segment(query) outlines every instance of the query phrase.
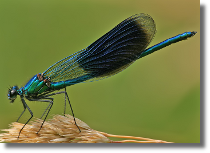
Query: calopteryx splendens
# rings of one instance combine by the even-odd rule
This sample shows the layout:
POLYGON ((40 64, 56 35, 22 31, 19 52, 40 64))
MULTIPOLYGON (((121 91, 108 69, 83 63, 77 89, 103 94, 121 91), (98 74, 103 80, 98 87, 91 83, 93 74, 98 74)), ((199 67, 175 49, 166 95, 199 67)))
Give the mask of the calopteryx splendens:
MULTIPOLYGON (((31 116, 22 128, 19 133, 19 137, 21 132, 25 126, 31 119, 33 117, 33 113, 25 101, 25 98, 30 101, 48 102, 49 104, 47 108, 44 112, 41 118, 46 114, 43 122, 38 132, 40 131, 48 115, 53 104, 53 100, 52 96, 59 94, 65 94, 65 104, 67 99, 69 103, 73 117, 74 115, 66 89, 67 86, 70 86, 81 82, 98 80, 111 76, 125 69, 126 68, 138 59, 143 57, 155 51, 163 48, 173 43, 184 40, 195 35, 197 32, 185 32, 174 37, 168 39, 162 42, 147 49, 146 48, 149 44, 153 38, 156 31, 155 22, 148 14, 140 14, 134 15, 126 19, 119 24, 110 31, 86 48, 75 53, 59 61, 51 66, 45 71, 42 73, 37 74, 32 77, 24 87, 19 88, 16 86, 11 87, 8 92, 8 98, 12 103, 16 98, 18 94, 21 99, 24 109, 17 121, 18 121, 27 108, 31 115, 31 116), (57 91, 61 89, 64 89, 64 91, 57 91)), ((80 130, 76 123, 75 119, 74 117, 75 124, 78 128, 80 130)), ((65 108, 64 110, 64 116, 65 114, 65 108)))

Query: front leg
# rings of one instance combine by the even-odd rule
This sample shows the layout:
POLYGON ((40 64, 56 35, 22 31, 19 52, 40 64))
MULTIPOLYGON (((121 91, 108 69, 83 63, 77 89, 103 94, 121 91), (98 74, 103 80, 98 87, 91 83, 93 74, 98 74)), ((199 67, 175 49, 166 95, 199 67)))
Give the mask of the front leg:
POLYGON ((26 109, 26 104, 24 100, 22 100, 22 98, 21 98, 21 102, 22 102, 24 109, 23 112, 21 114, 18 118, 16 122, 18 122, 21 117, 25 111, 26 109), (23 102, 24 101, 24 102, 23 102))
POLYGON ((24 111, 23 111, 18 119, 19 120, 22 115, 25 111, 26 107, 27 108, 31 115, 31 116, 21 129, 19 133, 18 138, 19 138, 21 132, 26 125, 31 119, 33 117, 33 113, 28 106, 25 101, 23 96, 21 96, 21 100, 24 107, 24 111))

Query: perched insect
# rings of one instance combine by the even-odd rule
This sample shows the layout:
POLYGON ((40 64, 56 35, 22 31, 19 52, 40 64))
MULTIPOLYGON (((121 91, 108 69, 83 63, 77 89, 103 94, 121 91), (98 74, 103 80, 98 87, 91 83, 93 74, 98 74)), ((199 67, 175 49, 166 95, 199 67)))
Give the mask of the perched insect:
MULTIPOLYGON (((72 112, 73 118, 74 116, 73 109, 72 109, 68 95, 66 91, 66 87, 75 84, 86 81, 92 81, 101 79, 115 74, 125 69, 126 68, 138 59, 143 57, 155 51, 163 48, 173 43, 184 40, 196 34, 196 32, 187 32, 177 35, 147 49, 146 48, 149 44, 154 36, 156 29, 154 20, 149 15, 141 13, 141 14, 134 15, 126 19, 119 24, 110 31, 86 48, 67 57, 50 66, 45 72, 34 75, 26 85, 20 89, 16 86, 11 87, 8 92, 8 98, 12 103, 16 98, 18 94, 21 99, 24 109, 17 121, 18 121, 27 108, 31 115, 31 116, 22 128, 19 133, 19 137, 21 132, 25 126, 31 119, 33 117, 33 113, 25 101, 25 98, 30 101, 48 102, 49 104, 43 114, 41 118, 46 114, 43 122, 38 132, 40 131, 48 115, 53 104, 53 99, 51 96, 59 94, 65 94, 65 105, 66 107, 66 98, 68 101, 72 112), (64 88, 64 91, 56 91, 64 88)), ((78 128, 75 118, 74 119, 75 123, 80 132, 79 126, 78 128)), ((65 107, 64 114, 65 114, 65 107)))

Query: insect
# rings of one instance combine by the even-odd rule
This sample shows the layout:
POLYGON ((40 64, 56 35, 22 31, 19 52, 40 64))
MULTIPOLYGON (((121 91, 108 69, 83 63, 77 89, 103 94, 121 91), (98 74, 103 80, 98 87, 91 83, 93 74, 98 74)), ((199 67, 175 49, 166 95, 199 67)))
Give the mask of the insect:
POLYGON ((24 109, 23 111, 17 120, 18 121, 25 111, 26 109, 30 112, 31 116, 27 121, 20 131, 18 138, 19 138, 21 132, 25 126, 31 119, 33 117, 33 113, 26 103, 25 99, 32 101, 47 102, 49 104, 44 112, 41 117, 45 116, 44 120, 38 132, 40 131, 52 107, 54 102, 52 96, 59 94, 65 94, 65 105, 64 114, 65 116, 66 104, 66 98, 70 106, 72 114, 74 118, 75 124, 78 128, 80 132, 80 130, 76 122, 71 104, 68 95, 66 91, 66 87, 82 82, 99 80, 115 74, 123 70, 136 61, 136 60, 163 48, 173 43, 184 40, 196 34, 196 32, 186 32, 173 37, 166 40, 147 49, 146 48, 154 37, 156 30, 155 23, 153 19, 147 14, 142 13, 140 14, 134 15, 126 19, 119 24, 110 31, 90 45, 86 48, 75 53, 59 61, 51 66, 45 71, 43 73, 39 73, 33 76, 24 87, 19 88, 16 86, 11 87, 8 92, 8 99, 13 103, 19 94, 24 109), (61 89, 64 89, 64 91, 57 91, 61 89))

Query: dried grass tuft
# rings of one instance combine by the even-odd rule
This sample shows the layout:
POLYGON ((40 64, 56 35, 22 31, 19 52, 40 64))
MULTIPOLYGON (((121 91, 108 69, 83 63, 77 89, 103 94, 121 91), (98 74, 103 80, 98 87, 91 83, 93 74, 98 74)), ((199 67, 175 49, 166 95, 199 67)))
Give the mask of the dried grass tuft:
POLYGON ((81 131, 80 133, 79 131, 76 125, 75 125, 73 117, 69 115, 63 116, 59 115, 55 115, 51 120, 45 122, 42 128, 38 134, 37 133, 43 121, 44 120, 38 119, 36 120, 31 122, 25 126, 20 135, 19 140, 18 138, 19 132, 22 127, 25 124, 14 122, 10 125, 10 129, 5 129, 1 131, 5 131, 8 133, 4 133, 0 134, 0 142, 19 143, 124 143, 128 142, 135 143, 169 143, 169 142, 140 137, 126 136, 114 135, 101 132, 91 129, 87 124, 80 120, 76 118, 77 125, 78 125, 81 131), (135 140, 131 140, 113 141, 108 138, 108 137, 122 138, 129 139, 133 139, 135 140))

